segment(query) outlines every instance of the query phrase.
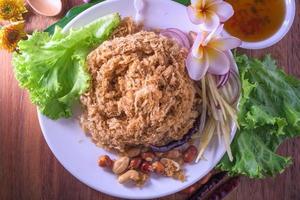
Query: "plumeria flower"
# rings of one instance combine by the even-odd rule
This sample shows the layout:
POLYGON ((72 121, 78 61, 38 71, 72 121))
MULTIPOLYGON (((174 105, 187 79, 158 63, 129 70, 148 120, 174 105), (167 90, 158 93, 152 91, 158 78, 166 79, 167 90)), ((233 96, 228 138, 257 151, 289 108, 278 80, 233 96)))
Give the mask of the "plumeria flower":
POLYGON ((238 47, 242 43, 239 39, 232 37, 222 37, 221 33, 223 29, 223 25, 221 25, 209 33, 204 31, 198 34, 186 61, 186 64, 189 75, 193 80, 199 80, 208 72, 212 74, 219 75, 224 75, 229 71, 230 67, 230 59, 228 55, 228 50, 238 47))
POLYGON ((234 12, 233 8, 232 7, 229 3, 225 2, 222 0, 191 0, 191 4, 188 8, 188 14, 190 19, 193 23, 197 25, 201 25, 201 29, 206 31, 210 31, 214 29, 218 26, 219 26, 220 22, 224 22, 228 20, 229 18, 233 16, 234 12))

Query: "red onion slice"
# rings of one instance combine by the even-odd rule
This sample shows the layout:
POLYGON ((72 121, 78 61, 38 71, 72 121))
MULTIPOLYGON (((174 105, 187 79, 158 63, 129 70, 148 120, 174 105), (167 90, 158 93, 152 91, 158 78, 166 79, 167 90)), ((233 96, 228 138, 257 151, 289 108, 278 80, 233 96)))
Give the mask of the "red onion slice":
POLYGON ((183 32, 181 30, 173 28, 168 28, 170 29, 162 30, 160 34, 166 37, 174 39, 178 43, 183 47, 189 50, 191 46, 190 43, 188 36, 183 32))
POLYGON ((227 82, 230 75, 230 71, 224 75, 222 75, 218 76, 218 79, 217 88, 223 87, 227 82))
POLYGON ((192 48, 191 47, 189 39, 187 34, 180 30, 181 29, 173 28, 169 28, 166 30, 177 33, 181 38, 183 42, 185 47, 188 49, 192 48))
POLYGON ((185 47, 184 44, 184 43, 182 39, 179 35, 175 33, 170 31, 164 30, 165 31, 161 31, 160 34, 161 35, 175 40, 181 47, 185 47))
POLYGON ((219 88, 221 94, 225 99, 228 103, 232 105, 236 103, 239 98, 240 94, 241 87, 239 79, 239 77, 236 71, 230 70, 229 76, 227 81, 226 84, 219 88))

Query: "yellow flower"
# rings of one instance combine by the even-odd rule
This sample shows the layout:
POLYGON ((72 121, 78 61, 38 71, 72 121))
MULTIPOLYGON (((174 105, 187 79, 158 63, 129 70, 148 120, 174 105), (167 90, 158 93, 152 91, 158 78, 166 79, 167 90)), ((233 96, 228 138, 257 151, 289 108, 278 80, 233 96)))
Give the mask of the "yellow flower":
POLYGON ((16 21, 21 20, 23 19, 22 14, 28 11, 26 10, 24 0, 0 0, 0 20, 5 20, 16 21))
POLYGON ((24 30, 24 21, 18 21, 20 22, 16 22, 3 27, 2 28, 0 31, 0 49, 4 49, 10 52, 12 52, 16 49, 18 42, 22 39, 26 37, 26 34, 24 30))

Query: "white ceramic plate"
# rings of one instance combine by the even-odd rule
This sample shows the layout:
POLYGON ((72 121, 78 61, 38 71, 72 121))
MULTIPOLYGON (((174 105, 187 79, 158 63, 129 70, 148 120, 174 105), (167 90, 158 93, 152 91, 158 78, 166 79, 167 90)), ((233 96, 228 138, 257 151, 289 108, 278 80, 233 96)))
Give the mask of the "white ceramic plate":
MULTIPOLYGON (((171 194, 179 191, 191 185, 203 177, 210 171, 211 171, 225 153, 225 149, 223 144, 219 144, 217 138, 214 138, 204 155, 206 159, 196 164, 185 166, 187 177, 187 181, 183 183, 169 178, 160 177, 158 178, 151 178, 149 182, 141 189, 122 185, 117 182, 116 176, 98 167, 97 160, 100 155, 108 154, 115 158, 115 156, 96 146, 82 131, 76 118, 57 120, 59 121, 53 121, 44 116, 39 113, 39 121, 45 138, 51 150, 59 161, 68 171, 82 182, 99 191, 116 197, 132 199, 151 199, 171 194)), ((145 12, 145 25, 149 27, 162 28, 168 28, 172 27, 179 28, 184 31, 197 30, 195 26, 189 21, 186 11, 186 7, 183 6, 170 0, 145 0, 147 4, 145 12)), ((93 7, 81 14, 73 20, 65 27, 65 32, 71 28, 77 28, 87 24, 100 17, 115 12, 119 12, 123 17, 128 16, 134 16, 135 12, 133 4, 133 0, 111 0, 99 4, 93 7)), ((235 132, 236 128, 233 124, 232 129, 232 138, 235 132)))

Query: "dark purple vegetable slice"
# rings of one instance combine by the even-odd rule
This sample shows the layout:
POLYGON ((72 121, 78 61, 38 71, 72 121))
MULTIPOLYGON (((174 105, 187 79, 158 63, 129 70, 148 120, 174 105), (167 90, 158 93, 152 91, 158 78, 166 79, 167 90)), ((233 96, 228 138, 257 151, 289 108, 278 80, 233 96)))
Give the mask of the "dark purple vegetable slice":
POLYGON ((239 81, 239 76, 235 70, 230 69, 228 79, 227 77, 226 83, 222 85, 222 83, 218 88, 220 92, 220 93, 230 105, 231 105, 235 104, 238 100, 240 95, 241 90, 240 79, 239 81))
POLYGON ((218 76, 218 80, 217 87, 219 88, 225 85, 227 82, 230 75, 230 71, 224 75, 220 75, 218 76))
POLYGON ((191 46, 190 43, 189 39, 187 34, 186 34, 180 30, 175 28, 170 28, 163 30, 159 33, 162 35, 166 37, 174 39, 175 41, 183 47, 189 50, 191 46))
POLYGON ((173 28, 168 28, 167 30, 178 34, 181 38, 183 42, 185 48, 186 47, 188 49, 192 48, 191 47, 189 39, 187 34, 180 30, 181 29, 173 28))
POLYGON ((193 134, 194 134, 198 131, 200 124, 201 117, 199 116, 198 116, 194 123, 193 127, 189 130, 187 134, 183 136, 183 138, 181 140, 173 141, 167 144, 168 145, 160 146, 156 146, 152 145, 150 146, 153 151, 156 152, 166 152, 171 150, 177 147, 179 147, 183 145, 188 142, 191 138, 193 134))

